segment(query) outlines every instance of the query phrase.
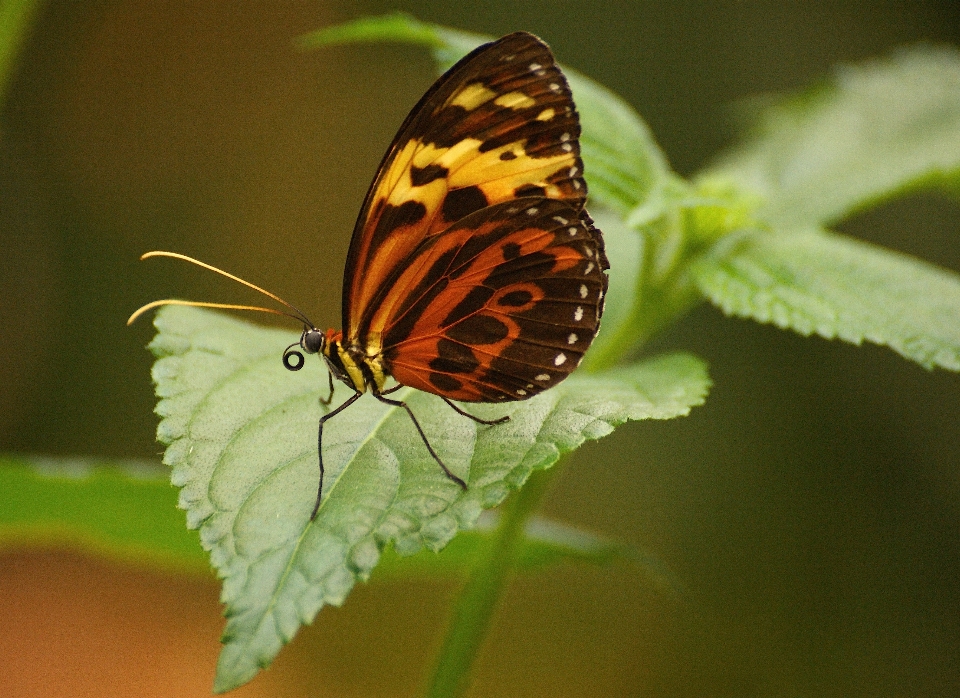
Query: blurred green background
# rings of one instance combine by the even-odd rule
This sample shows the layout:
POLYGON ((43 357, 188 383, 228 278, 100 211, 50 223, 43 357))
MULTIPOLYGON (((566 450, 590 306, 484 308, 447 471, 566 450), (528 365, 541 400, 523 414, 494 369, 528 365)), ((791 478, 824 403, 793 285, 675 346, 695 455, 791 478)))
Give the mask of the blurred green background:
MULTIPOLYGON (((266 287, 298 305, 323 326, 339 326, 341 272, 353 223, 374 170, 402 118, 436 76, 425 51, 395 46, 354 46, 299 54, 291 41, 304 32, 362 15, 405 9, 420 18, 497 36, 521 28, 545 37, 559 58, 626 97, 647 121, 677 171, 690 176, 736 136, 738 104, 760 93, 807 87, 839 64, 888 55, 896 46, 920 41, 960 43, 960 2, 911 2, 501 2, 468 4, 431 2, 50 2, 41 7, 0 116, 0 452, 155 458, 149 321, 125 328, 126 315, 145 301, 171 296, 239 303, 255 299, 217 276, 167 260, 136 261, 146 249, 169 249, 193 255, 266 287)), ((631 571, 563 568, 513 583, 479 666, 474 696, 925 696, 960 693, 960 376, 921 370, 887 350, 801 338, 703 308, 692 313, 653 348, 684 348, 709 359, 715 386, 705 407, 674 423, 633 423, 575 453, 547 504, 546 513, 649 550, 673 571, 681 591, 672 597, 631 571)), ((208 695, 220 626, 215 583, 109 566, 67 554, 20 552, 0 557, 0 616, 13 623, 0 637, 0 695, 67 695, 208 695)), ((456 584, 390 583, 358 588, 343 610, 327 609, 244 694, 412 696, 436 649, 456 584)), ((842 231, 960 270, 960 204, 937 195, 916 195, 859 215, 841 226, 842 231)))

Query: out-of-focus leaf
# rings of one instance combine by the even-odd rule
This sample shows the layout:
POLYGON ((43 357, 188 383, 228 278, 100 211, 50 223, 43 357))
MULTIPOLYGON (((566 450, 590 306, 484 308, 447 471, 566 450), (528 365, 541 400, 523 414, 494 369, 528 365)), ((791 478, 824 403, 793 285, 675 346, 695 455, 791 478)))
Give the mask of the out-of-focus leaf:
POLYGON ((724 178, 760 195, 766 202, 757 214, 777 229, 798 228, 835 222, 854 211, 907 190, 925 185, 940 186, 956 193, 960 179, 960 52, 956 48, 923 46, 900 51, 889 58, 841 68, 830 84, 765 109, 754 137, 719 163, 707 176, 724 178))
POLYGON ((199 544, 197 535, 184 529, 182 513, 176 510, 176 490, 169 485, 168 470, 158 463, 142 462, 115 462, 90 459, 18 458, 8 456, 0 459, 0 547, 62 547, 129 563, 168 570, 207 574, 210 570, 208 557, 199 544))

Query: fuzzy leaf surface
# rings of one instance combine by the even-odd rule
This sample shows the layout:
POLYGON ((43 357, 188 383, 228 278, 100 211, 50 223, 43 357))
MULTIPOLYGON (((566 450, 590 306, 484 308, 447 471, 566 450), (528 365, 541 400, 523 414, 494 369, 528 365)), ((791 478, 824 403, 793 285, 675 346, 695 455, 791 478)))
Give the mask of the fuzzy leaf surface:
POLYGON ((857 344, 866 341, 890 347, 900 354, 928 368, 937 367, 960 371, 960 275, 912 257, 827 231, 813 229, 780 234, 755 233, 725 240, 713 253, 700 261, 693 269, 699 286, 709 299, 727 313, 772 324, 806 335, 816 334, 857 344))

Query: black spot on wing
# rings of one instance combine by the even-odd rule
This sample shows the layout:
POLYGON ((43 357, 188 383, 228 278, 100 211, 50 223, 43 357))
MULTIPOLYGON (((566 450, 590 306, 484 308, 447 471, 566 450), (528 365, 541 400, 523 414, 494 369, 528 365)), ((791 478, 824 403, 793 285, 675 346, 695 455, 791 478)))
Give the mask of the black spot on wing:
POLYGON ((479 365, 479 361, 469 347, 442 337, 437 344, 438 355, 429 362, 429 367, 434 371, 446 373, 473 373, 479 365))
POLYGON ((430 373, 428 379, 433 386, 438 389, 440 394, 447 393, 452 393, 457 391, 462 388, 462 382, 453 377, 443 373, 430 373))
POLYGON ((546 190, 544 187, 529 183, 516 188, 513 193, 518 197, 534 196, 538 197, 542 197, 546 195, 546 190))
POLYGON ((508 292, 498 299, 498 305, 505 307, 522 307, 526 305, 532 300, 533 296, 529 291, 523 290, 518 290, 516 291, 508 292))
POLYGON ((476 186, 471 186, 450 191, 446 197, 442 209, 443 216, 446 221, 455 222, 487 206, 488 202, 480 188, 476 186))
POLYGON ((493 290, 481 285, 475 287, 460 301, 440 324, 440 328, 445 328, 469 316, 483 308, 494 292, 493 290))
POLYGON ((437 164, 430 164, 423 168, 412 166, 410 172, 411 182, 414 187, 418 187, 423 186, 438 179, 445 178, 449 173, 448 169, 437 164))
POLYGON ((502 248, 503 256, 505 260, 509 261, 517 258, 520 256, 522 249, 520 245, 513 242, 503 244, 502 248))
POLYGON ((511 151, 505 151, 500 154, 500 160, 504 161, 508 161, 516 159, 517 155, 511 151))
POLYGON ((483 283, 494 289, 498 289, 532 279, 549 276, 554 268, 556 261, 553 255, 538 250, 517 259, 505 261, 492 270, 483 283))
POLYGON ((449 338, 467 345, 474 346, 498 343, 509 335, 509 327, 497 318, 481 313, 470 316, 449 328, 445 333, 449 338))

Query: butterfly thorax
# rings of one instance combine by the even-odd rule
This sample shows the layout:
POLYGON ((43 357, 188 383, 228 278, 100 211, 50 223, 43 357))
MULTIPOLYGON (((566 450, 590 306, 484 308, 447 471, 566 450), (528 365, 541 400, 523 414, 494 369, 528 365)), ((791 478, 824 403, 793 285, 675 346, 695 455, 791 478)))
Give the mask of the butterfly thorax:
POLYGON ((328 329, 321 351, 332 374, 347 385, 358 392, 365 392, 369 389, 378 392, 382 390, 387 378, 380 358, 367 355, 362 346, 355 344, 344 344, 342 331, 328 329))

